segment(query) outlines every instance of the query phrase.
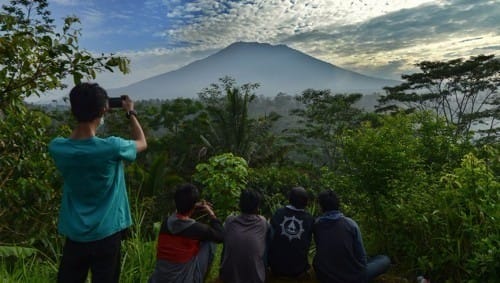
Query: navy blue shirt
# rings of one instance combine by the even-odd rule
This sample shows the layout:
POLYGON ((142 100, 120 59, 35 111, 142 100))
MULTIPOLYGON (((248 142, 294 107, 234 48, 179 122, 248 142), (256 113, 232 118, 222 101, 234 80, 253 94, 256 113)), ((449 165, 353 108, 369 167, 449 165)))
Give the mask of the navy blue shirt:
POLYGON ((316 254, 313 263, 315 271, 320 282, 337 283, 352 283, 365 282, 366 254, 363 244, 360 230, 356 222, 350 218, 346 217, 339 211, 330 211, 317 219, 313 227, 313 232, 316 245, 316 254))
POLYGON ((271 270, 273 274, 277 275, 294 277, 300 275, 305 272, 310 268, 308 261, 308 254, 310 245, 312 238, 312 227, 315 219, 307 212, 302 209, 297 209, 292 206, 287 206, 277 210, 270 221, 273 232, 273 236, 270 247, 268 259, 271 270))

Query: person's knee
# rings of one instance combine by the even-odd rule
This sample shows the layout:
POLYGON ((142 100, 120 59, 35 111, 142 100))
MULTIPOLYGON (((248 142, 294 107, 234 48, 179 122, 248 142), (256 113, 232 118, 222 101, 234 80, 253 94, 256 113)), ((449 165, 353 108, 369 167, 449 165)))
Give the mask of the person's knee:
POLYGON ((381 266, 383 266, 383 272, 385 272, 389 269, 391 262, 390 258, 388 256, 384 255, 379 255, 379 261, 381 266))

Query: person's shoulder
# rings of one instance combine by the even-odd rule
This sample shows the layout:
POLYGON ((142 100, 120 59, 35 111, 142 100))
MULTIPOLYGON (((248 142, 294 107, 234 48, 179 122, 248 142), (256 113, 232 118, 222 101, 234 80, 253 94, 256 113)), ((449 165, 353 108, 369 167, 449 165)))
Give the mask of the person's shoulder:
POLYGON ((103 141, 109 143, 116 144, 120 144, 127 141, 126 139, 116 136, 107 136, 109 137, 99 138, 103 141))
POLYGON ((298 218, 305 219, 313 221, 314 219, 314 218, 309 212, 304 209, 298 209, 286 208, 285 206, 284 210, 288 211, 289 214, 294 216, 298 218))
POLYGON ((101 142, 105 143, 114 147, 119 148, 130 146, 132 145, 135 146, 135 142, 132 140, 131 140, 116 136, 110 136, 108 137, 100 138, 101 142))
POLYGON ((60 137, 56 137, 54 138, 49 142, 49 146, 60 145, 58 144, 64 143, 68 141, 68 138, 60 137))
POLYGON ((224 222, 226 224, 228 224, 234 221, 238 216, 236 215, 231 215, 227 216, 227 217, 224 222))
POLYGON ((49 152, 53 153, 59 151, 63 150, 64 146, 68 143, 69 139, 67 138, 60 137, 56 137, 49 142, 48 147, 49 152))
POLYGON ((359 229, 359 227, 356 221, 349 217, 345 216, 343 216, 344 221, 348 223, 351 227, 353 227, 357 229, 359 229))
POLYGON ((262 222, 263 222, 267 223, 267 219, 262 215, 257 215, 257 218, 262 222))
POLYGON ((314 221, 315 219, 315 217, 310 213, 306 211, 304 211, 303 214, 305 218, 311 221, 314 221))
POLYGON ((315 217, 308 212, 306 211, 302 211, 302 212, 297 214, 297 218, 298 218, 302 221, 304 221, 304 225, 305 224, 309 226, 312 226, 315 222, 315 217))
POLYGON ((278 217, 282 215, 286 212, 286 207, 281 207, 277 209, 276 210, 273 214, 272 217, 278 217))
POLYGON ((211 227, 209 224, 201 222, 194 220, 194 221, 191 225, 191 227, 196 227, 198 229, 200 228, 207 229, 211 227))

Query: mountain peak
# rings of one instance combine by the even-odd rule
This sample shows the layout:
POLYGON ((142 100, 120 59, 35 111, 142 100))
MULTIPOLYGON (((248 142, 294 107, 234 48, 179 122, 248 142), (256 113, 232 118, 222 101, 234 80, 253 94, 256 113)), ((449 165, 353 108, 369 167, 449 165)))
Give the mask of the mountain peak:
POLYGON ((240 41, 231 44, 225 48, 203 59, 191 63, 179 69, 156 76, 113 91, 117 93, 129 93, 133 98, 135 93, 138 99, 148 99, 152 98, 167 99, 179 97, 196 97, 199 92, 213 83, 217 83, 220 78, 227 76, 233 77, 238 84, 251 83, 259 83, 260 87, 255 92, 260 95, 273 96, 281 92, 292 95, 296 95, 309 88, 318 89, 329 89, 337 93, 369 93, 380 92, 384 86, 394 86, 399 82, 370 77, 340 68, 284 45, 274 45, 266 43, 240 41))
POLYGON ((255 47, 271 47, 276 46, 269 43, 252 42, 238 41, 229 45, 225 48, 224 49, 236 48, 255 47))
POLYGON ((257 52, 275 51, 273 52, 279 51, 279 50, 284 48, 290 50, 294 50, 283 44, 277 45, 273 45, 269 43, 251 42, 238 41, 233 43, 222 49, 218 52, 216 53, 238 52, 257 52))

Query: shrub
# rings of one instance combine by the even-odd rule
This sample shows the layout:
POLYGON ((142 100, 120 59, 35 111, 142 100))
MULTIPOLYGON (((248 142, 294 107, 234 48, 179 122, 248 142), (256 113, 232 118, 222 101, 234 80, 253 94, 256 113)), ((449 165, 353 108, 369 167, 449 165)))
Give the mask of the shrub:
POLYGON ((463 158, 461 166, 448 173, 443 173, 439 181, 429 177, 422 177, 421 181, 400 189, 399 201, 393 205, 387 204, 386 211, 387 218, 384 224, 391 234, 389 249, 389 253, 403 271, 412 276, 419 272, 424 272, 435 282, 495 282, 499 277, 500 263, 500 225, 499 221, 500 209, 498 205, 500 198, 500 186, 493 173, 484 160, 479 159, 470 153, 463 158))
POLYGON ((210 158, 207 163, 201 163, 196 166, 196 172, 193 176, 194 180, 202 184, 204 188, 202 195, 213 204, 218 217, 224 218, 233 212, 238 211, 238 203, 241 190, 246 189, 248 174, 248 167, 247 162, 243 158, 235 156, 231 153, 224 153, 210 158))

